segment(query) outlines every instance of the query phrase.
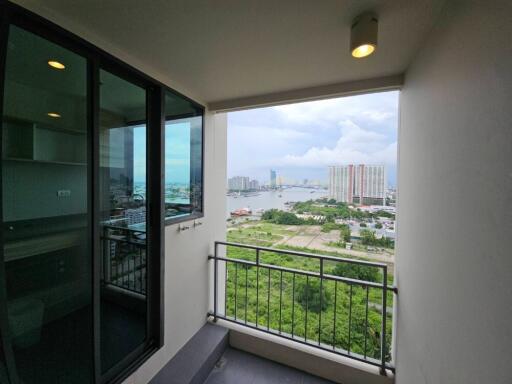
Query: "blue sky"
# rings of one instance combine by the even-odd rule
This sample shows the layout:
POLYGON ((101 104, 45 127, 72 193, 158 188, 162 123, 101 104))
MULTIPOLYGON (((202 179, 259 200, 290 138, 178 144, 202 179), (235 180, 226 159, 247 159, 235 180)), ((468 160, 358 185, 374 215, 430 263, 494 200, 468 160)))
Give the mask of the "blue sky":
POLYGON ((305 179, 327 181, 327 166, 353 163, 386 164, 389 185, 396 186, 398 107, 399 91, 394 91, 299 103, 282 106, 264 108, 228 113, 228 177, 237 176, 249 176, 268 183, 270 168, 276 169, 280 175, 286 179, 305 179))
MULTIPOLYGON (((165 154, 165 173, 166 183, 181 183, 188 184, 190 181, 190 144, 191 126, 190 122, 181 122, 179 123, 166 123, 165 154)), ((146 177, 146 130, 144 125, 139 127, 134 127, 134 178, 135 182, 144 182, 146 177)))

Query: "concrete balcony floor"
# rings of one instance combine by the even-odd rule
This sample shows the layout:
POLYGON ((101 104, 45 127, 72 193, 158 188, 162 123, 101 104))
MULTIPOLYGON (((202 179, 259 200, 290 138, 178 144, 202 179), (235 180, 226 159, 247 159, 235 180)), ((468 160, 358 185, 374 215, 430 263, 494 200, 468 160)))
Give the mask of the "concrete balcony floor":
POLYGON ((287 383, 302 384, 328 384, 333 382, 319 378, 298 370, 280 364, 251 354, 228 347, 211 372, 205 382, 205 384, 279 384, 287 383))

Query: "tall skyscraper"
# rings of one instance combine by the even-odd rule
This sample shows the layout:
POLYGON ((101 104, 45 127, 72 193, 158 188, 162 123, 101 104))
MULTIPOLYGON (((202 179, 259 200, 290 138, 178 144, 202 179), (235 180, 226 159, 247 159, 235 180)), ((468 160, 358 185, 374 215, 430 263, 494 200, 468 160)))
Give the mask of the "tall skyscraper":
POLYGON ((230 178, 228 181, 228 189, 230 190, 237 191, 241 191, 248 190, 249 188, 249 177, 241 176, 237 176, 230 178))
POLYGON ((385 192, 386 174, 384 165, 367 165, 363 164, 357 165, 350 164, 341 166, 329 166, 329 197, 339 202, 356 203, 368 205, 374 204, 377 205, 385 205, 385 192))
POLYGON ((277 181, 277 175, 276 171, 271 169, 270 172, 270 187, 272 188, 276 188, 277 184, 276 179, 277 181))

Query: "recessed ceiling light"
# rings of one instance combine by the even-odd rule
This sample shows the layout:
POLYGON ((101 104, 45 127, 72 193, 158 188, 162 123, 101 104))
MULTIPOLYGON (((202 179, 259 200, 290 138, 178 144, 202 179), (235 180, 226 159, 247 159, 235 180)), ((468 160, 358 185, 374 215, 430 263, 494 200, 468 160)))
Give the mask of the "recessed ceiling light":
POLYGON ((64 64, 58 61, 54 60, 49 60, 48 63, 49 66, 55 69, 62 70, 66 68, 64 64))
POLYGON ((55 118, 59 118, 62 116, 58 113, 54 112, 49 112, 46 114, 50 117, 55 118))
POLYGON ((351 32, 350 50, 353 57, 358 58, 366 57, 372 54, 377 48, 378 26, 378 20, 374 13, 363 13, 355 19, 352 25, 351 32))

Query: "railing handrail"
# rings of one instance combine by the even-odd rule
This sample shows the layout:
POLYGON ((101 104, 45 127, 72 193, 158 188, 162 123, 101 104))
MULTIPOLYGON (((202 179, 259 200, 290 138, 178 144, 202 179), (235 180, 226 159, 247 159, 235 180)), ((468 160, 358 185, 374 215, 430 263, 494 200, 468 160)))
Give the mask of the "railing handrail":
POLYGON ((215 244, 228 246, 232 246, 244 248, 257 250, 267 252, 286 254, 298 256, 325 260, 329 261, 344 262, 352 264, 362 265, 367 266, 381 268, 387 268, 387 264, 378 262, 372 262, 364 260, 346 258, 334 256, 322 255, 311 253, 295 251, 252 245, 249 245, 231 242, 219 241, 215 241, 215 244))
MULTIPOLYGON (((319 278, 323 278, 327 280, 338 281, 350 284, 372 287, 373 288, 384 289, 384 284, 374 282, 370 281, 350 278, 328 274, 311 271, 308 271, 269 264, 256 262, 240 259, 215 256, 209 256, 209 259, 215 259, 219 261, 225 261, 252 266, 265 268, 273 270, 299 274, 301 275, 319 278)), ((388 286, 388 290, 393 288, 388 286)))
MULTIPOLYGON (((388 286, 387 280, 388 274, 388 265, 383 263, 303 252, 236 243, 224 241, 214 241, 214 256, 208 256, 209 260, 214 259, 214 309, 213 314, 214 320, 219 318, 249 326, 247 322, 247 271, 246 275, 246 295, 245 324, 236 320, 236 290, 235 294, 235 320, 231 319, 218 313, 218 291, 218 261, 234 263, 259 268, 269 269, 268 286, 268 299, 270 303, 270 270, 281 271, 281 286, 280 307, 282 298, 282 286, 283 272, 293 274, 293 287, 295 287, 295 274, 303 275, 320 279, 320 292, 322 292, 323 280, 331 280, 335 282, 343 282, 350 286, 350 314, 352 310, 352 285, 358 285, 366 288, 366 327, 368 327, 368 288, 375 288, 380 289, 382 293, 382 313, 380 341, 380 359, 371 359, 366 356, 366 342, 367 332, 365 336, 364 358, 360 359, 350 354, 350 324, 351 314, 349 318, 349 347, 347 353, 334 352, 339 354, 372 364, 380 366, 382 374, 386 375, 386 368, 394 371, 394 367, 386 361, 386 339, 387 297, 388 290, 397 293, 397 288, 393 286, 388 286), (324 273, 324 261, 353 264, 379 268, 382 270, 382 283, 351 278, 324 273), (309 258, 318 260, 320 272, 309 271, 270 264, 260 262, 261 252, 268 252, 309 258), (218 245, 256 250, 256 261, 218 256, 218 245)), ((318 316, 318 344, 313 346, 324 349, 321 345, 321 310, 318 316)), ((279 336, 287 338, 281 332, 281 318, 280 316, 279 336)), ((307 306, 306 309, 306 317, 305 334, 307 334, 307 306)), ((303 344, 312 345, 305 338, 303 344)), ((261 329, 258 325, 257 316, 255 329, 261 329)), ((293 335, 293 319, 292 322, 292 340, 294 340, 293 335)), ((320 293, 320 307, 323 297, 320 293)), ((267 323, 267 333, 271 332, 267 323)), ((256 283, 258 297, 258 279, 256 283)), ((336 324, 336 316, 334 322, 334 331, 336 324)), ((258 308, 258 298, 255 307, 258 308)), ((257 271, 257 280, 260 275, 257 271)), ((293 317, 293 306, 292 308, 292 319, 293 317)), ((235 285, 237 284, 235 275, 235 285)), ((334 306, 336 307, 336 298, 334 306)))

